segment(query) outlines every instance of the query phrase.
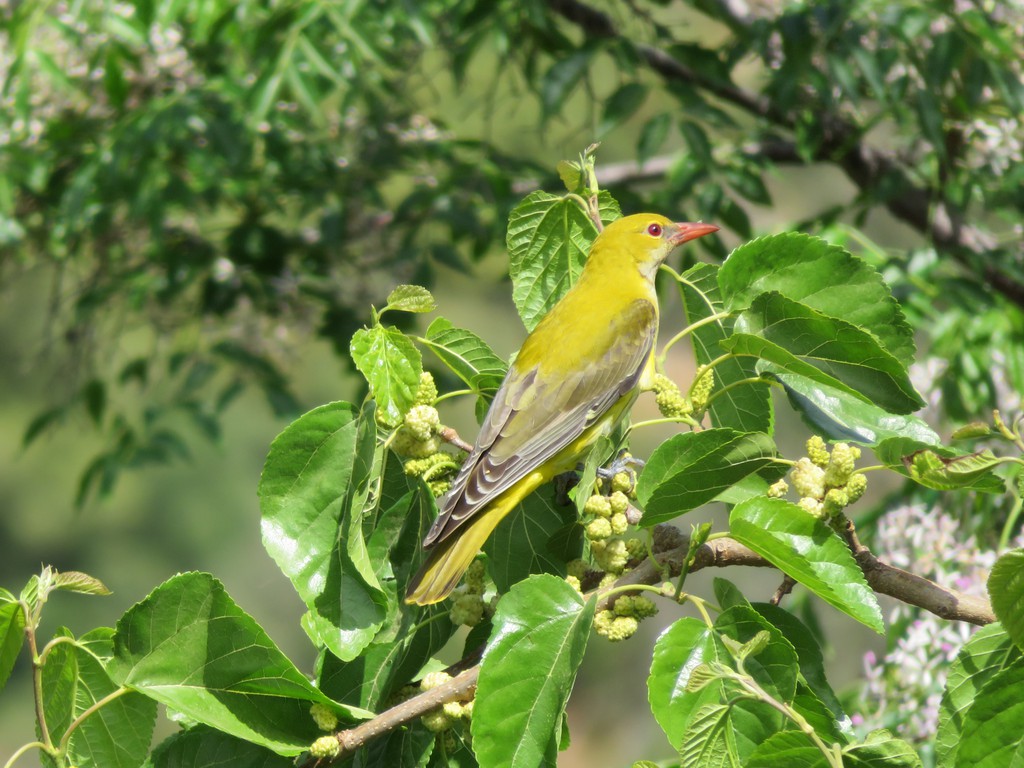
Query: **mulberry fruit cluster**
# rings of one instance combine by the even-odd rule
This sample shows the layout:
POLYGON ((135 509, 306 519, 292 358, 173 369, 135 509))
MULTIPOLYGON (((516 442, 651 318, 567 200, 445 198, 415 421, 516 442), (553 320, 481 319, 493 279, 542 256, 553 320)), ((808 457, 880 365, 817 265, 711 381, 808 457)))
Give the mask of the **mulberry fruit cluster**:
MULTIPOLYGON (((867 484, 865 474, 855 472, 855 463, 861 454, 860 448, 841 442, 835 444, 830 451, 820 436, 812 436, 807 442, 807 455, 798 460, 791 471, 790 478, 794 489, 800 497, 797 505, 818 517, 832 517, 863 496, 867 484)), ((769 495, 782 495, 786 492, 785 483, 781 481, 769 488, 769 495)))

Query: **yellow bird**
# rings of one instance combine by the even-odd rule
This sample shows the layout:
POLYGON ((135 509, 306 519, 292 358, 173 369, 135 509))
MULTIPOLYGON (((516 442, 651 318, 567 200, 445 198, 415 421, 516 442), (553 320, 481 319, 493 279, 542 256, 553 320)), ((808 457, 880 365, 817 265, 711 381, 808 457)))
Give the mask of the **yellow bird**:
POLYGON ((422 544, 431 553, 408 587, 406 602, 427 606, 442 600, 451 593, 491 532, 527 495, 557 475, 571 469, 601 435, 610 433, 654 375, 653 359, 659 319, 654 280, 659 267, 678 245, 719 230, 714 224, 676 223, 655 213, 626 216, 608 225, 594 242, 578 281, 541 321, 525 341, 494 398, 470 455, 440 505, 440 514, 422 544))

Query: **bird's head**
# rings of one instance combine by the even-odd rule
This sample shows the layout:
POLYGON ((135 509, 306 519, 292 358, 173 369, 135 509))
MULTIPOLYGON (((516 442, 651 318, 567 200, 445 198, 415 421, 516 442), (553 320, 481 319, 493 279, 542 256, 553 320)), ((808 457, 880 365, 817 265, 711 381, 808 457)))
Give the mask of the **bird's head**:
POLYGON ((607 249, 616 253, 618 258, 628 253, 644 276, 653 280, 658 268, 675 248, 683 243, 718 231, 719 227, 711 224, 684 222, 676 222, 657 214, 636 214, 621 218, 609 224, 599 236, 594 247, 601 250, 607 249))

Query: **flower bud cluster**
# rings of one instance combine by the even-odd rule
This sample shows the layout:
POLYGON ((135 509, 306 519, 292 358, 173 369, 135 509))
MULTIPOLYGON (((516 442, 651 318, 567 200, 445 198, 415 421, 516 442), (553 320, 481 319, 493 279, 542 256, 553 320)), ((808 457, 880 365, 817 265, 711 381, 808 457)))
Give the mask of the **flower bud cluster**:
POLYGON ((434 496, 441 496, 450 489, 452 480, 460 467, 460 463, 455 456, 442 450, 439 435, 442 428, 438 411, 432 404, 437 399, 437 389, 431 374, 425 371, 421 376, 414 404, 391 439, 391 446, 397 455, 406 459, 404 467, 407 475, 421 477, 434 496))
MULTIPOLYGON (((856 460, 860 458, 861 448, 841 442, 834 445, 830 451, 820 436, 813 436, 807 442, 807 455, 798 460, 791 471, 790 477, 793 487, 800 497, 798 506, 819 517, 831 517, 836 515, 863 495, 867 485, 865 475, 854 473, 856 460)), ((780 481, 769 489, 768 496, 781 497, 788 489, 784 481, 780 481)))
POLYGON ((677 384, 663 374, 656 374, 652 382, 652 388, 656 397, 656 403, 662 415, 667 418, 679 418, 689 416, 693 411, 693 407, 690 401, 682 395, 677 384))
POLYGON ((338 719, 334 712, 322 703, 313 703, 310 708, 310 714, 319 729, 323 731, 332 731, 338 726, 338 719))
POLYGON ((715 384, 714 370, 702 365, 697 369, 693 383, 690 389, 690 401, 693 411, 697 413, 703 413, 707 405, 710 396, 715 384))
POLYGON ((594 624, 595 631, 599 634, 614 642, 628 639, 636 632, 642 619, 656 615, 658 611, 657 607, 652 600, 642 595, 635 596, 621 596, 615 602, 612 608, 600 611, 595 615, 594 624))
MULTIPOLYGON (((630 503, 635 497, 635 473, 629 470, 617 472, 609 478, 598 481, 598 490, 587 499, 583 509, 583 525, 595 565, 606 574, 603 584, 611 582, 624 571, 628 562, 646 554, 646 547, 640 539, 625 539, 630 526, 640 522, 640 511, 630 503)), ((581 581, 586 571, 585 567, 581 573, 569 573, 577 582, 581 581)), ((626 453, 618 460, 628 462, 631 457, 626 453)))
POLYGON ((336 757, 340 754, 340 744, 337 737, 333 735, 328 735, 316 739, 310 746, 308 750, 311 757, 319 759, 330 759, 336 757))

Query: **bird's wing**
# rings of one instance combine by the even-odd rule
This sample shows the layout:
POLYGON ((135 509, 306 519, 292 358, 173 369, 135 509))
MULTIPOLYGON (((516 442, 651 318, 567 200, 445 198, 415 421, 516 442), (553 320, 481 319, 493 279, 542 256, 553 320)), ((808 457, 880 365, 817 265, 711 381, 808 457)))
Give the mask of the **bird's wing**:
POLYGON ((512 369, 496 395, 472 451, 443 501, 440 514, 423 543, 427 548, 447 538, 492 501, 576 440, 626 394, 635 388, 647 364, 657 332, 657 311, 650 301, 638 299, 610 323, 605 324, 588 337, 588 348, 582 358, 595 361, 561 377, 544 377, 538 367, 522 370, 512 369))

